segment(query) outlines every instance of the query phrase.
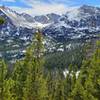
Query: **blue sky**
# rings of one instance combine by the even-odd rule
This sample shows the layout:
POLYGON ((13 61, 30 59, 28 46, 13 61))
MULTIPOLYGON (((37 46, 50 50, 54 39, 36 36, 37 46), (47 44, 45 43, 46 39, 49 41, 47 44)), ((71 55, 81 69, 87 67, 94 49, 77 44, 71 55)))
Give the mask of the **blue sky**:
POLYGON ((71 7, 77 7, 83 5, 83 4, 95 6, 100 6, 100 0, 0 0, 0 5, 2 5, 9 6, 9 7, 21 12, 26 12, 30 14, 36 15, 40 14, 44 14, 54 12, 59 13, 63 12, 62 13, 64 12, 71 7))

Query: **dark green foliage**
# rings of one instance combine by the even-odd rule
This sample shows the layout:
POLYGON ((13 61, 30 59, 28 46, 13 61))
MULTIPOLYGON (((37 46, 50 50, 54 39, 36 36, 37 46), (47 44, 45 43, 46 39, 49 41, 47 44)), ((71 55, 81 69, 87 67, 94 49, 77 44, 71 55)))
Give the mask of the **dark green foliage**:
POLYGON ((23 89, 25 85, 26 75, 27 77, 27 72, 25 67, 23 63, 24 62, 17 62, 15 65, 14 72, 13 70, 12 76, 12 80, 13 78, 15 85, 14 83, 13 91, 15 100, 22 100, 23 94, 23 89))
POLYGON ((57 69, 56 73, 50 72, 48 73, 47 80, 48 94, 48 98, 49 96, 48 100, 64 100, 64 76, 63 76, 61 71, 60 73, 57 69))
POLYGON ((0 96, 1 100, 5 99, 4 98, 5 92, 4 94, 5 88, 5 82, 7 75, 7 68, 4 62, 4 61, 1 60, 0 63, 0 96))
POLYGON ((84 58, 84 51, 82 47, 78 47, 76 48, 68 51, 62 52, 58 52, 50 54, 49 54, 46 56, 45 67, 50 70, 51 69, 57 69, 55 68, 60 69, 60 68, 63 69, 68 68, 68 67, 71 63, 74 67, 75 65, 78 66, 79 69, 81 65, 84 58))
POLYGON ((96 50, 93 57, 90 59, 86 61, 85 60, 82 66, 82 69, 80 70, 80 74, 75 85, 75 87, 72 92, 72 100, 91 100, 89 99, 94 100, 100 100, 100 82, 99 84, 100 80, 100 42, 98 42, 97 45, 96 50))
POLYGON ((4 24, 5 21, 4 20, 1 16, 0 18, 0 25, 4 24))
POLYGON ((2 60, 0 60, 0 100, 15 100, 13 98, 13 94, 12 90, 14 83, 14 81, 10 78, 7 77, 8 73, 7 67, 4 61, 2 60))
POLYGON ((24 99, 27 100, 47 100, 45 99, 49 96, 47 96, 47 92, 46 81, 43 76, 43 62, 44 62, 42 58, 44 57, 42 57, 43 55, 43 49, 42 38, 42 34, 40 33, 36 33, 34 40, 33 38, 33 42, 31 46, 32 47, 29 47, 26 54, 26 58, 25 58, 28 65, 27 68, 28 71, 27 76, 25 83, 24 94, 24 99))

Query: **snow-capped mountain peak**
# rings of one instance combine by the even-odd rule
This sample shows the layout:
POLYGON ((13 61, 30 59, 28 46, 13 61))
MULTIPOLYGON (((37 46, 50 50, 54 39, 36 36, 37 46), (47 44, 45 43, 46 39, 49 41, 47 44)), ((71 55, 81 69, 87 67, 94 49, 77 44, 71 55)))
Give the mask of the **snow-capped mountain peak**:
POLYGON ((25 49, 25 47, 27 47, 31 41, 34 33, 36 32, 37 28, 40 28, 42 32, 46 37, 44 38, 48 38, 45 41, 47 49, 50 48, 50 51, 55 49, 56 48, 55 45, 63 44, 64 42, 75 41, 77 40, 82 42, 83 41, 89 40, 93 38, 97 38, 98 37, 98 33, 100 33, 100 8, 84 5, 80 7, 76 7, 66 11, 66 13, 62 15, 55 14, 53 13, 45 15, 37 16, 32 16, 24 13, 20 14, 13 10, 8 8, 9 7, 0 7, 0 16, 4 18, 5 19, 5 23, 4 24, 0 26, 0 43, 3 43, 4 46, 7 47, 7 52, 9 55, 14 54, 18 56, 20 54, 18 53, 22 54, 25 49), (12 50, 9 51, 9 47, 11 49, 12 47, 12 50), (21 51, 23 52, 20 53, 20 50, 21 51), (49 40, 50 42, 50 43, 48 42, 49 40))

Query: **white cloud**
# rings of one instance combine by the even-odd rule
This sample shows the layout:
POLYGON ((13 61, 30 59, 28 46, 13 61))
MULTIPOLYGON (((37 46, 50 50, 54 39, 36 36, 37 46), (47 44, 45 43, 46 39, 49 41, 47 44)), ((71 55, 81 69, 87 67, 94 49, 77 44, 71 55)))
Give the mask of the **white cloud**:
POLYGON ((43 4, 49 4, 46 2, 50 2, 48 3, 52 5, 53 4, 58 4, 59 5, 60 4, 67 5, 71 3, 73 1, 71 0, 20 0, 23 2, 27 4, 27 5, 34 6, 34 4, 38 4, 36 5, 43 4))
POLYGON ((66 12, 69 8, 70 7, 67 7, 61 4, 57 5, 59 4, 51 4, 53 5, 45 4, 41 4, 39 5, 35 5, 31 8, 25 8, 13 7, 11 7, 19 12, 22 12, 27 13, 33 15, 41 15, 51 13, 61 14, 66 12))
POLYGON ((50 5, 50 4, 40 4, 40 5, 35 5, 33 6, 33 10, 35 14, 37 13, 37 14, 57 13, 60 14, 60 13, 63 13, 66 12, 66 9, 67 7, 64 6, 65 5, 59 4, 59 5, 58 4, 52 4, 50 5), (38 13, 37 12, 38 12, 38 13))
MULTIPOLYGON (((42 2, 45 0, 21 0, 22 3, 23 1, 23 3, 28 5, 29 7, 30 5, 30 8, 26 8, 12 7, 14 9, 18 11, 18 12, 22 12, 27 13, 33 15, 41 15, 51 13, 61 14, 64 13, 70 9, 71 8, 67 6, 63 3, 65 2, 69 1, 68 2, 70 1, 68 0, 46 0, 51 3, 42 2), (61 2, 62 2, 62 3, 58 3, 61 2)), ((71 1, 73 0, 70 0, 71 1)))

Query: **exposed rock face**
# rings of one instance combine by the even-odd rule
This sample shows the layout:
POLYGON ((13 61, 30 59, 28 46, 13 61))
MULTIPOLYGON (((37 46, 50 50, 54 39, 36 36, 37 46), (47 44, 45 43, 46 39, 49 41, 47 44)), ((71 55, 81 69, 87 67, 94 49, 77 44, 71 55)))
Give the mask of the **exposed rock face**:
MULTIPOLYGON (((53 13, 45 15, 37 16, 31 17, 33 16, 24 13, 20 14, 6 7, 0 7, 0 16, 1 16, 5 19, 5 23, 4 24, 0 26, 0 45, 3 43, 3 46, 0 46, 0 51, 0 52, 5 51, 1 48, 4 48, 7 54, 8 53, 10 52, 10 57, 13 51, 14 55, 17 53, 18 54, 14 57, 20 58, 19 57, 18 55, 22 54, 23 51, 24 53, 24 49, 28 46, 32 39, 33 35, 35 32, 37 27, 43 28, 42 29, 42 33, 46 36, 45 43, 46 47, 52 49, 50 48, 55 48, 55 44, 60 43, 58 42, 63 43, 69 41, 76 40, 80 40, 82 41, 98 37, 98 35, 100 32, 100 8, 84 5, 83 6, 66 11, 66 13, 62 15, 55 14, 53 13), (56 43, 54 42, 55 40, 56 42, 56 43), (22 51, 21 53, 19 52, 22 51)), ((0 53, 0 55, 2 54, 4 53, 0 53)))

